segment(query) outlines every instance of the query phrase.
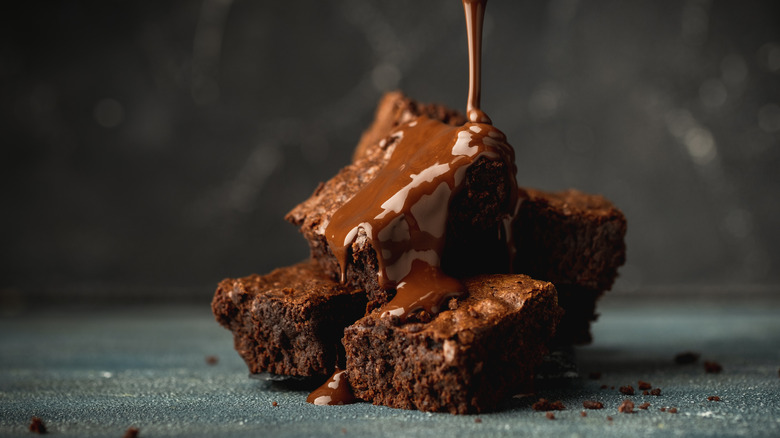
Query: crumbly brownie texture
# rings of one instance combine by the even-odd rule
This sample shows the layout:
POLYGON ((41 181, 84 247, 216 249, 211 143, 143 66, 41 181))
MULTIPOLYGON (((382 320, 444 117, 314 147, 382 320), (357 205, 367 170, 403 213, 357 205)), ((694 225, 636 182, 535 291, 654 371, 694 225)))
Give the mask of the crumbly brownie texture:
POLYGON ((315 262, 308 261, 292 266, 278 269, 265 276, 253 275, 238 279, 225 279, 219 285, 212 302, 212 310, 218 322, 233 332, 235 348, 247 364, 251 373, 269 373, 292 376, 307 376, 328 375, 333 372, 339 359, 344 360, 340 341, 344 328, 364 315, 366 303, 365 294, 353 288, 341 286, 325 274, 315 262))
POLYGON ((451 412, 461 414, 493 410, 507 397, 517 392, 529 390, 533 376, 533 370, 546 352, 546 344, 552 336, 561 313, 553 284, 521 275, 485 275, 464 280, 470 296, 459 302, 451 301, 450 309, 432 317, 428 315, 402 323, 397 318, 380 316, 379 311, 374 311, 346 329, 344 338, 349 378, 356 396, 367 401, 396 408, 451 412))
MULTIPOLYGON (((439 105, 422 105, 404 97, 399 93, 389 93, 380 103, 374 123, 364 135, 356 151, 354 161, 326 183, 320 184, 311 197, 287 213, 286 220, 299 227, 309 244, 312 256, 335 281, 340 277, 341 269, 326 239, 325 231, 333 214, 373 179, 388 161, 397 143, 397 137, 390 137, 392 127, 424 115, 456 125, 466 120, 456 112, 439 105)), ((451 200, 446 234, 448 238, 442 256, 442 268, 449 273, 457 273, 459 277, 487 272, 507 271, 506 254, 506 246, 499 235, 503 218, 512 208, 510 204, 514 184, 514 170, 507 169, 506 163, 481 157, 467 169, 464 186, 451 200)), ((351 248, 346 270, 346 282, 367 291, 371 309, 384 304, 392 298, 394 291, 382 289, 378 282, 379 267, 376 253, 365 231, 361 229, 351 248)))
POLYGON ((516 271, 560 285, 571 285, 595 291, 604 291, 610 289, 617 275, 617 268, 625 262, 625 247, 624 238, 627 226, 625 217, 612 203, 602 196, 588 194, 572 189, 556 193, 524 188, 525 198, 520 207, 514 228, 518 250, 516 261, 516 271))
POLYGON ((515 272, 520 272, 555 284, 558 291, 560 304, 566 311, 557 332, 555 344, 582 344, 591 342, 590 324, 596 317, 596 301, 605 291, 610 289, 617 275, 617 270, 625 261, 625 246, 626 220, 622 212, 602 196, 588 194, 572 189, 560 192, 548 192, 527 188, 521 190, 520 196, 525 198, 521 204, 514 226, 517 255, 515 259, 515 272))

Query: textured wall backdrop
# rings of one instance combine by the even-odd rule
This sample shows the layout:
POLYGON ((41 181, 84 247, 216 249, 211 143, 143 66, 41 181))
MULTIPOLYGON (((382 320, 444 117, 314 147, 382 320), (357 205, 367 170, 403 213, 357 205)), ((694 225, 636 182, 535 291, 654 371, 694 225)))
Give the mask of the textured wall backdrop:
MULTIPOLYGON (((0 16, 0 178, 2 182, 0 288, 6 297, 30 294, 107 294, 147 296, 153 290, 205 299, 220 278, 266 271, 307 256, 305 241, 281 217, 346 162, 382 91, 400 89, 419 100, 440 102, 463 110, 467 91, 467 59, 462 7, 459 0, 148 1, 95 1, 27 2, 0 16)), ((490 0, 486 20, 483 107, 516 147, 520 184, 547 189, 577 188, 606 195, 624 210, 629 221, 628 260, 616 288, 632 292, 676 283, 720 290, 731 285, 780 284, 780 201, 780 3, 773 1, 536 1, 490 0)))

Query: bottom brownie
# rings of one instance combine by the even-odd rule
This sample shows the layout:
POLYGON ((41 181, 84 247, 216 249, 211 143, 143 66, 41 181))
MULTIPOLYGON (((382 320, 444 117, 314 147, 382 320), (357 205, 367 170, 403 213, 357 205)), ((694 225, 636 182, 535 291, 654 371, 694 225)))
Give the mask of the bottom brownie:
POLYGON ((397 318, 380 316, 378 311, 373 312, 346 329, 344 339, 349 380, 357 397, 373 403, 397 408, 447 412, 461 414, 494 410, 507 397, 530 388, 533 380, 533 370, 541 361, 561 314, 555 289, 551 283, 535 280, 523 275, 486 275, 464 280, 470 296, 459 302, 452 300, 449 309, 435 316, 401 323, 397 318))
POLYGON ((253 275, 238 279, 225 279, 219 285, 212 302, 212 310, 218 322, 233 332, 235 348, 247 364, 251 373, 269 373, 293 376, 308 376, 327 375, 333 372, 343 352, 340 341, 345 327, 364 315, 366 304, 366 294, 359 290, 343 287, 329 278, 314 261, 309 261, 288 267, 278 269, 265 276, 253 275))

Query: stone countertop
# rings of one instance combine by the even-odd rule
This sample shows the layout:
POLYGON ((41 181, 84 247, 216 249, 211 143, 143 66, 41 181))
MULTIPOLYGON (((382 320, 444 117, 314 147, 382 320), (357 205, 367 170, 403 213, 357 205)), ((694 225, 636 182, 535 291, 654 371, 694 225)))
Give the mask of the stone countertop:
POLYGON ((646 298, 633 294, 611 293, 599 306, 601 317, 594 327, 594 344, 571 351, 576 368, 564 377, 540 381, 537 394, 510 399, 503 411, 475 416, 458 416, 398 410, 361 403, 346 406, 320 407, 305 403, 307 391, 282 383, 249 379, 243 363, 233 349, 230 333, 215 323, 207 305, 137 306, 28 310, 0 317, 0 436, 27 436, 31 416, 41 417, 50 433, 57 436, 122 436, 129 427, 139 428, 141 437, 176 436, 274 436, 278 437, 377 436, 717 436, 780 437, 780 293, 747 297, 735 294, 713 297, 669 293, 646 298), (554 421, 530 408, 539 397, 561 401, 568 409, 556 412, 554 421), (675 365, 674 356, 689 350, 702 355, 695 364, 675 365), (640 379, 661 390, 661 396, 643 396, 637 386, 640 379), (617 407, 627 398, 636 404, 635 414, 619 413, 617 407), (705 373, 703 361, 715 361, 722 365, 722 373, 705 373), (582 401, 599 400, 605 407, 600 410, 583 410, 582 401), (619 387, 632 384, 638 395, 621 395, 619 387), (651 404, 646 410, 636 409, 643 401, 651 404), (219 361, 209 365, 207 357, 215 356, 219 361), (719 396, 721 401, 708 401, 709 396, 719 396))

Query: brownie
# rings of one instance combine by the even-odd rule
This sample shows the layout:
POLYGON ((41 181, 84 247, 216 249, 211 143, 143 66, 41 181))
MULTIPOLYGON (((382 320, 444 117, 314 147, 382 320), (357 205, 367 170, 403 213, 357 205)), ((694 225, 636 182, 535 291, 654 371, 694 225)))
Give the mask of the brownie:
MULTIPOLYGON (((448 274, 455 273, 461 276, 486 272, 509 271, 506 238, 502 233, 505 218, 514 211, 517 194, 514 157, 492 157, 482 156, 467 168, 464 181, 454 194, 449 204, 445 246, 441 256, 442 269, 448 274)), ((375 121, 363 136, 355 154, 353 162, 339 171, 337 175, 319 186, 310 197, 287 214, 286 219, 300 228, 310 247, 311 255, 333 279, 340 280, 342 270, 325 236, 325 230, 334 214, 374 178, 388 162, 398 142, 398 136, 391 135, 393 128, 406 121, 424 116, 455 125, 464 123, 465 119, 456 112, 439 105, 423 105, 404 97, 399 93, 390 93, 383 98, 377 110, 375 121)), ((382 287, 378 280, 379 266, 376 253, 365 230, 361 227, 351 247, 351 254, 348 258, 344 281, 367 291, 371 308, 387 303, 394 294, 394 290, 382 287)))
POLYGON ((340 341, 345 327, 364 315, 366 304, 365 293, 355 288, 341 286, 324 273, 314 261, 309 261, 275 270, 269 274, 262 276, 257 274, 237 279, 225 279, 219 284, 212 302, 212 310, 218 322, 233 332, 235 348, 247 364, 251 373, 269 373, 292 376, 309 376, 328 375, 334 371, 340 356, 344 360, 340 341))
POLYGON ((554 283, 558 291, 560 304, 566 312, 557 331, 556 342, 562 344, 579 344, 591 342, 590 322, 596 318, 596 301, 605 291, 610 289, 617 275, 617 270, 625 261, 625 246, 626 220, 622 212, 603 196, 588 194, 572 189, 559 192, 547 192, 525 187, 520 193, 522 199, 514 225, 514 234, 516 245, 515 271, 554 283))
POLYGON ((408 319, 403 322, 395 317, 381 317, 379 311, 374 311, 347 328, 343 339, 350 382, 357 397, 373 403, 397 408, 447 412, 461 414, 494 410, 510 395, 531 390, 534 367, 540 363, 562 311, 558 306, 555 289, 551 283, 535 280, 523 275, 478 275, 463 281, 469 293, 462 301, 451 300, 449 309, 427 319, 408 319))

